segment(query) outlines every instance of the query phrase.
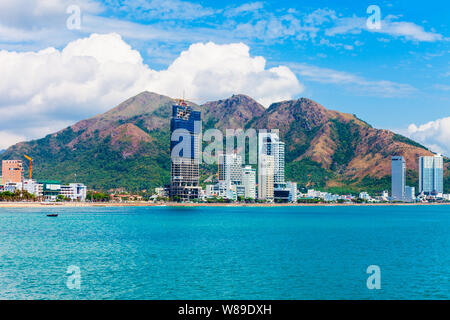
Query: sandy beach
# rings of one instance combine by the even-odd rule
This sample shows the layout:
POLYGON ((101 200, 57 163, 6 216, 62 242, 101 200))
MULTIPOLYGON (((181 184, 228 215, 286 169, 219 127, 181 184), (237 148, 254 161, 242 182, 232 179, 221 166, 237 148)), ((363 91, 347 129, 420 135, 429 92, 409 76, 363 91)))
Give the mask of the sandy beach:
POLYGON ((303 203, 286 203, 282 204, 266 203, 192 203, 158 203, 140 202, 124 202, 120 203, 108 202, 94 202, 96 203, 85 202, 43 203, 37 202, 0 202, 0 208, 45 208, 90 207, 129 207, 138 206, 159 207, 163 206, 180 207, 278 207, 327 206, 331 207, 338 206, 406 206, 446 205, 450 205, 450 203, 384 203, 362 204, 343 204, 315 203, 311 204, 303 203))

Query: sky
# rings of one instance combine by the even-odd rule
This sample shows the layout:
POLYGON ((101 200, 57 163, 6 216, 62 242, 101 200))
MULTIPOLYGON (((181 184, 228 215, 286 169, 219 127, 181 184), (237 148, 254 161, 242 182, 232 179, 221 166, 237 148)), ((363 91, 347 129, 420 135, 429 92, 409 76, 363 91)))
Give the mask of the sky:
POLYGON ((20 141, 40 138, 81 120, 106 111, 128 98, 146 90, 177 98, 183 96, 197 103, 226 98, 237 93, 248 94, 266 107, 274 102, 302 97, 313 99, 327 108, 354 114, 376 127, 395 131, 422 143, 434 151, 450 156, 450 39, 449 20, 450 4, 444 1, 347 1, 226 1, 136 0, 132 1, 54 0, 39 1, 27 0, 0 0, 0 150, 20 141))

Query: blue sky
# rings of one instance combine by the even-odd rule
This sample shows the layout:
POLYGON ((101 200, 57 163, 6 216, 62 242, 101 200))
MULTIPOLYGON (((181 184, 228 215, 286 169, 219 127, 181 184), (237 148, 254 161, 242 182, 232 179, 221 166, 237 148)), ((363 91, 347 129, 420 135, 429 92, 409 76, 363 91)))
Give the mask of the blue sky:
MULTIPOLYGON (((148 0, 123 1, 107 0, 99 2, 89 0, 75 1, 53 0, 46 5, 30 0, 0 1, 0 49, 6 57, 3 63, 15 61, 14 52, 26 54, 53 47, 56 52, 46 53, 45 63, 70 51, 71 60, 76 52, 91 52, 101 67, 88 65, 90 71, 83 74, 85 63, 76 70, 54 76, 67 85, 58 87, 59 96, 52 92, 56 83, 50 79, 41 84, 42 78, 22 85, 21 90, 0 82, 1 111, 6 115, 4 123, 0 122, 0 148, 24 139, 35 138, 63 127, 83 118, 102 112, 120 102, 122 98, 140 88, 165 90, 161 82, 172 88, 177 84, 168 80, 178 77, 177 71, 191 72, 197 76, 179 92, 187 89, 187 96, 199 101, 224 98, 235 90, 255 95, 257 100, 267 105, 279 98, 308 97, 331 109, 355 114, 378 128, 391 129, 412 137, 440 152, 450 154, 450 35, 448 22, 450 5, 442 1, 293 1, 206 1, 148 0), (101 61, 119 60, 122 56, 142 73, 141 82, 130 85, 110 77, 100 78, 105 74, 112 74, 111 70, 91 74, 91 68, 107 68, 101 61), (211 69, 218 68, 217 75, 233 73, 230 81, 241 81, 240 86, 222 90, 205 86, 203 92, 193 84, 212 82, 205 77, 206 69, 198 70, 193 64, 217 56, 217 60, 211 60, 211 69), (81 13, 80 29, 68 29, 66 23, 70 13, 65 12, 71 3, 79 6, 81 13), (366 23, 370 15, 366 11, 369 5, 378 5, 381 15, 381 29, 368 29, 366 23), (220 58, 230 52, 238 52, 244 75, 224 61, 236 61, 220 58), (99 78, 90 88, 72 81, 74 77, 99 78), (117 34, 121 38, 98 38, 83 42, 76 39, 88 39, 93 33, 102 35, 117 34), (24 118, 30 123, 28 131, 16 131, 17 121, 24 118), (265 64, 247 72, 245 65, 262 62, 255 57, 263 57, 265 64), (77 92, 69 102, 61 97, 71 88, 77 92), (102 53, 103 43, 109 43, 115 55, 102 53), (214 46, 191 47, 191 45, 212 42, 214 46), (231 44, 243 44, 245 47, 226 47, 231 44), (273 94, 269 95, 263 91, 273 87, 273 94), (138 68, 141 58, 144 70, 138 68), (68 105, 63 108, 57 107, 63 102, 68 105), (123 46, 123 52, 113 48, 123 46), (288 69, 278 70, 279 65, 288 69), (247 58, 245 48, 249 50, 247 58)), ((41 53, 39 62, 21 54, 19 65, 28 70, 37 64, 43 65, 41 53)), ((125 72, 116 79, 128 79, 128 72, 116 67, 116 73, 125 72)), ((22 72, 10 67, 9 71, 13 76, 22 72)))

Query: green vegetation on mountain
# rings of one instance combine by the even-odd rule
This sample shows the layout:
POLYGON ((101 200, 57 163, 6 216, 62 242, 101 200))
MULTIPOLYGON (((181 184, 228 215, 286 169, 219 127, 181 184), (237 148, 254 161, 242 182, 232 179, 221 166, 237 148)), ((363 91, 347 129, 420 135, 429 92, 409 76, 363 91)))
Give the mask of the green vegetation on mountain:
POLYGON ((336 119, 332 119, 331 121, 333 125, 332 136, 331 135, 332 140, 336 142, 336 148, 332 158, 333 162, 332 170, 336 169, 347 164, 351 161, 355 154, 356 147, 359 142, 359 135, 358 126, 352 121, 345 123, 341 122, 336 119))
POLYGON ((303 160, 291 162, 287 162, 285 166, 285 176, 288 181, 296 181, 300 187, 305 187, 313 189, 324 189, 327 181, 334 177, 334 175, 332 171, 325 169, 318 163, 308 159, 303 159, 303 160))
MULTIPOLYGON (((267 110, 247 95, 235 95, 226 99, 193 106, 202 111, 203 129, 216 128, 221 130, 243 128, 268 129, 279 129, 281 138, 286 143, 286 179, 297 182, 299 186, 342 193, 365 191, 376 193, 390 189, 390 156, 403 155, 407 161, 409 186, 417 186, 417 158, 422 155, 432 155, 430 151, 414 141, 386 130, 375 129, 365 122, 352 115, 329 110, 311 100, 304 98, 272 104, 267 110)), ((87 184, 90 189, 101 191, 123 189, 134 192, 150 189, 170 183, 170 156, 169 151, 171 106, 177 101, 168 97, 148 92, 144 92, 127 100, 109 111, 78 123, 41 139, 15 144, 0 155, 0 159, 22 159, 25 153, 34 159, 34 177, 39 180, 58 180, 64 183, 78 181, 87 184)), ((201 185, 214 181, 218 165, 201 165, 201 185)), ((447 193, 450 186, 448 169, 445 177, 447 193)), ((446 168, 450 165, 446 158, 446 168)))
POLYGON ((393 138, 395 142, 396 141, 406 143, 413 146, 420 148, 427 149, 427 150, 429 149, 419 143, 416 142, 410 139, 399 134, 394 134, 393 138))

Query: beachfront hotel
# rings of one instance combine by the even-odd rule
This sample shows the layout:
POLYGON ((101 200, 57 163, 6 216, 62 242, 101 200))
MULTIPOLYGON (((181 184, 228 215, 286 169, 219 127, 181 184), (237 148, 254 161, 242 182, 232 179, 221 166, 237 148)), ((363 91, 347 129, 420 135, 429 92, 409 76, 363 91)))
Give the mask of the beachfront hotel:
POLYGON ((15 184, 22 183, 24 179, 24 171, 23 164, 21 160, 3 160, 2 163, 2 184, 15 184))

